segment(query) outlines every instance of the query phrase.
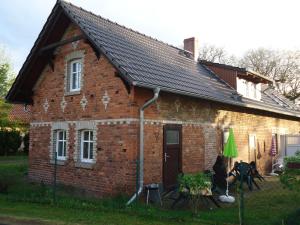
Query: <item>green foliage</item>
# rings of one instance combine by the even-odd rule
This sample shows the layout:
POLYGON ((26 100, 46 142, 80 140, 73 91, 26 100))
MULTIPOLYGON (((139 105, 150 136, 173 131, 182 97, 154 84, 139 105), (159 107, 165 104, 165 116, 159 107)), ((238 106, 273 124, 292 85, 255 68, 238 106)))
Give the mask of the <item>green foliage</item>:
POLYGON ((9 83, 8 76, 10 69, 10 67, 8 63, 1 64, 1 61, 0 63, 0 97, 4 97, 6 95, 9 88, 9 83))
POLYGON ((290 168, 288 166, 289 163, 299 163, 300 165, 300 155, 298 151, 295 156, 285 157, 284 162, 284 172, 281 174, 280 179, 281 183, 286 187, 291 190, 295 190, 300 192, 300 169, 296 169, 290 168))
POLYGON ((12 104, 6 103, 4 99, 0 97, 0 129, 8 129, 6 128, 13 129, 17 129, 17 128, 23 131, 25 131, 28 129, 27 125, 19 121, 15 120, 11 120, 9 117, 9 115, 12 109, 12 104))
MULTIPOLYGON (((14 184, 9 185, 8 190, 6 194, 0 193, 0 221, 3 222, 1 216, 5 215, 11 218, 25 218, 30 219, 30 222, 19 222, 19 224, 33 224, 35 219, 41 220, 39 224, 92 224, 137 225, 151 225, 149 224, 165 225, 169 224, 180 225, 187 224, 191 225, 208 224, 213 225, 238 224, 238 216, 237 203, 228 205, 222 204, 222 208, 210 210, 206 209, 194 216, 190 210, 170 210, 167 203, 165 201, 163 207, 142 204, 142 201, 126 207, 125 204, 130 196, 120 196, 113 198, 99 199, 86 197, 65 186, 58 186, 57 199, 55 205, 52 201, 52 188, 42 183, 37 184, 28 182, 25 176, 27 169, 26 161, 27 157, 22 156, 16 156, 0 157, 0 176, 13 176, 14 184)), ((289 224, 293 218, 296 218, 293 224, 297 224, 299 212, 295 210, 299 208, 300 192, 293 192, 287 189, 282 189, 281 185, 278 181, 277 177, 271 177, 265 182, 259 183, 262 189, 259 191, 248 192, 245 188, 245 224, 252 225, 289 224)))
POLYGON ((211 183, 209 175, 202 173, 198 173, 196 174, 189 174, 179 175, 178 177, 179 187, 179 191, 184 193, 188 195, 188 196, 191 200, 192 205, 194 214, 197 214, 200 200, 202 194, 211 194, 211 183))
POLYGON ((9 117, 8 117, 11 110, 12 106, 11 104, 5 103, 4 98, 3 100, 0 96, 0 128, 7 127, 11 127, 15 125, 9 120, 9 117))
POLYGON ((295 156, 291 156, 287 157, 284 158, 284 166, 287 170, 289 168, 286 168, 288 163, 300 163, 300 156, 299 152, 300 151, 296 152, 295 156))
POLYGON ((20 135, 20 132, 14 129, 0 129, 0 156, 7 155, 15 154, 20 146, 21 144, 22 139, 20 135))
POLYGON ((15 77, 12 71, 10 61, 4 49, 2 48, 0 48, 0 98, 4 98, 5 97, 15 78, 15 77))
POLYGON ((189 174, 179 175, 178 179, 179 185, 179 190, 182 192, 186 191, 187 188, 189 192, 192 195, 196 195, 201 194, 202 189, 211 188, 211 184, 210 177, 206 174, 202 173, 198 173, 196 174, 189 174))
POLYGON ((27 154, 28 154, 29 150, 29 133, 27 132, 23 138, 24 146, 24 153, 27 154))

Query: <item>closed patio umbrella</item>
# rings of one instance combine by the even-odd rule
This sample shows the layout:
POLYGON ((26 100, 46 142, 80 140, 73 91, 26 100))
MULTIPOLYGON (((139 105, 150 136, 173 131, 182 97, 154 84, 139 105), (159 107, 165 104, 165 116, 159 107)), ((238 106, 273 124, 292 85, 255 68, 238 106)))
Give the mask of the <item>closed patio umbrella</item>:
MULTIPOLYGON (((223 155, 228 158, 236 158, 238 155, 237 149, 233 132, 233 130, 231 127, 229 131, 229 136, 227 141, 224 147, 223 155)), ((225 180, 227 180, 227 184, 226 195, 224 195, 220 196, 220 200, 226 202, 234 202, 235 200, 233 196, 229 196, 229 190, 228 179, 225 180)), ((227 179, 228 177, 228 172, 227 174, 227 179)))
POLYGON ((270 175, 274 176, 278 176, 279 175, 275 173, 274 168, 274 157, 276 156, 277 152, 276 143, 276 139, 275 135, 272 135, 271 146, 269 154, 271 156, 272 160, 272 170, 270 174, 270 175))
POLYGON ((233 130, 231 127, 229 131, 229 136, 227 141, 224 147, 224 150, 223 155, 226 157, 230 158, 234 158, 238 156, 237 148, 236 145, 234 137, 233 130))

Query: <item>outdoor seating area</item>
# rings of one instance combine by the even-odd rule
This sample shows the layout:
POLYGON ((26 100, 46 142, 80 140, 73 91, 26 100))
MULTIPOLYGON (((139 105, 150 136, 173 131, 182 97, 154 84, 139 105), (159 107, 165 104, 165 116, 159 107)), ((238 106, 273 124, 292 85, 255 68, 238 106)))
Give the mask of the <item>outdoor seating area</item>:
MULTIPOLYGON (((162 196, 164 202, 173 209, 176 208, 187 207, 192 200, 197 199, 197 204, 201 207, 208 208, 210 209, 223 207, 219 197, 222 195, 228 195, 229 191, 232 195, 237 195, 237 187, 242 183, 246 185, 242 185, 245 192, 247 189, 249 194, 254 191, 254 185, 256 190, 260 190, 267 185, 262 184, 268 180, 260 174, 256 167, 255 162, 248 163, 244 162, 235 162, 233 167, 227 175, 226 168, 222 171, 222 165, 225 165, 223 157, 219 156, 218 157, 214 166, 214 171, 207 170, 194 176, 200 176, 204 179, 206 179, 207 186, 198 185, 199 190, 195 190, 195 182, 189 182, 190 178, 189 178, 182 182, 184 174, 180 174, 178 179, 179 183, 171 189, 164 192, 162 196), (227 179, 228 181, 228 192, 227 191, 227 179)), ((187 175, 190 177, 193 175, 187 175)))
MULTIPOLYGON (((237 157, 238 153, 232 129, 230 129, 228 139, 224 147, 223 155, 218 155, 212 170, 208 170, 194 174, 187 174, 181 173, 178 177, 178 181, 176 185, 170 189, 166 190, 162 195, 164 204, 172 209, 176 208, 191 207, 196 214, 198 207, 209 209, 227 207, 231 204, 236 204, 237 199, 241 201, 238 194, 242 193, 241 196, 243 199, 243 193, 247 191, 247 196, 251 196, 251 192, 261 190, 264 185, 267 181, 258 170, 254 160, 249 163, 241 161, 235 161, 231 167, 232 158, 237 157)), ((147 196, 147 204, 148 202, 148 194, 147 196)))

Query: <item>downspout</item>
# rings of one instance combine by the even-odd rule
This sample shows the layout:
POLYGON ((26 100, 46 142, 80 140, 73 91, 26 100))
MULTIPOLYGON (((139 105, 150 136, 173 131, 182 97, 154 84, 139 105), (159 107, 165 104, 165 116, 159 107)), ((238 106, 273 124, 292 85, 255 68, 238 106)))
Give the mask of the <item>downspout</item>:
POLYGON ((139 155, 139 159, 138 163, 139 171, 137 178, 138 187, 136 188, 137 190, 136 192, 130 199, 126 204, 126 205, 130 205, 141 193, 143 191, 144 181, 144 135, 144 110, 158 99, 160 91, 160 88, 156 88, 154 89, 153 90, 154 94, 153 98, 152 98, 149 100, 140 108, 139 112, 140 131, 140 135, 139 140, 140 138, 139 151, 140 149, 139 155))

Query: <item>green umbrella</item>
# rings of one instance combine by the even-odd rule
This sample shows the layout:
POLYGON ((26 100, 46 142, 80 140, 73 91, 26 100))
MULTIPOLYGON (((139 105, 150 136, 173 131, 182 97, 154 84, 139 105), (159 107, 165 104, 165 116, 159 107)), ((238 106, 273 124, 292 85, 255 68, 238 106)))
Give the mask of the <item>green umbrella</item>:
POLYGON ((226 157, 230 158, 234 158, 238 156, 237 148, 236 145, 233 132, 232 128, 230 128, 229 132, 229 136, 227 141, 224 147, 224 150, 223 155, 226 157))
MULTIPOLYGON (((224 147, 224 150, 223 155, 228 158, 234 158, 238 156, 237 149, 236 145, 232 128, 230 128, 229 132, 229 136, 227 141, 224 147)), ((228 175, 227 173, 227 177, 226 181, 227 181, 226 195, 220 196, 220 198, 222 201, 229 202, 233 202, 235 201, 234 197, 230 196, 229 193, 228 175)))

